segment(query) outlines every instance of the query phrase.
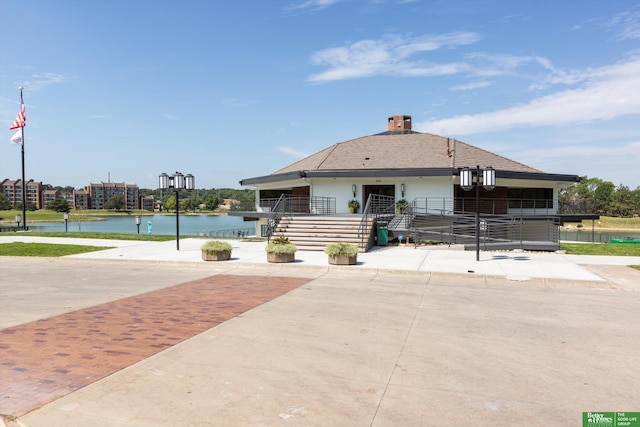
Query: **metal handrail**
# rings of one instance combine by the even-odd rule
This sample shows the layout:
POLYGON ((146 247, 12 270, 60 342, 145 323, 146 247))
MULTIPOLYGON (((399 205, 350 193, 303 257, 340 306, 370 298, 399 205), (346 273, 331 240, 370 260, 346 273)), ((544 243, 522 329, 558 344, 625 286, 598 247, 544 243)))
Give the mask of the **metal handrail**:
POLYGON ((284 215, 290 217, 295 214, 314 215, 336 215, 336 205, 335 198, 329 197, 296 197, 286 194, 282 194, 278 200, 272 206, 267 222, 266 237, 270 239, 284 215))
POLYGON ((270 214, 267 220, 267 224, 266 235, 269 241, 277 226, 284 215, 284 209, 286 204, 285 199, 292 197, 285 194, 282 194, 272 209, 270 214))
MULTIPOLYGON (((293 196, 284 194, 291 208, 291 213, 297 213, 315 215, 336 215, 336 202, 334 197, 329 197, 315 196, 311 197, 301 196, 293 196)), ((260 199, 258 203, 260 208, 267 212, 273 211, 283 196, 279 198, 270 198, 260 199)))
POLYGON ((394 197, 390 196, 375 194, 370 194, 367 199, 367 201, 363 210, 362 217, 358 230, 358 237, 364 247, 365 243, 365 239, 369 224, 377 222, 378 218, 383 217, 389 217, 395 215, 396 209, 396 201, 394 197))
POLYGON ((363 247, 365 247, 365 232, 367 229, 368 223, 371 207, 371 198, 372 194, 370 194, 368 198, 362 213, 361 221, 359 225, 358 232, 358 239, 360 239, 361 245, 363 247))

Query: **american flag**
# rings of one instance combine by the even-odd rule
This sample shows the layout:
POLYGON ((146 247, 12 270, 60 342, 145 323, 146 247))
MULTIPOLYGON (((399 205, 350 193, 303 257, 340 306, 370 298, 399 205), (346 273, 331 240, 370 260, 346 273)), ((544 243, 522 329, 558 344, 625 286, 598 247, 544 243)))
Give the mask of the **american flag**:
POLYGON ((20 111, 17 116, 10 129, 11 130, 25 127, 26 126, 26 122, 25 107, 24 103, 21 103, 21 106, 20 111))

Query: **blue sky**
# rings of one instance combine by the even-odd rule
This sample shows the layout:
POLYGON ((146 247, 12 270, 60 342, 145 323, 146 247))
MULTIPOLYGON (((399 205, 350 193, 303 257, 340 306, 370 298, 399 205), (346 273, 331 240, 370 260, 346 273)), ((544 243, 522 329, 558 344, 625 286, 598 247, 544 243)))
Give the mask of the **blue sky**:
POLYGON ((159 173, 193 173, 198 188, 240 187, 239 180, 270 173, 335 143, 386 130, 386 117, 399 114, 412 115, 414 130, 449 136, 549 172, 597 177, 634 188, 640 186, 640 1, 601 0, 447 0, 209 0, 0 0, 0 124, 4 127, 5 142, 0 144, 0 179, 21 177, 20 148, 10 144, 10 126, 19 111, 19 86, 23 86, 27 117, 26 146, 26 177, 54 185, 79 187, 108 179, 156 189, 159 173))

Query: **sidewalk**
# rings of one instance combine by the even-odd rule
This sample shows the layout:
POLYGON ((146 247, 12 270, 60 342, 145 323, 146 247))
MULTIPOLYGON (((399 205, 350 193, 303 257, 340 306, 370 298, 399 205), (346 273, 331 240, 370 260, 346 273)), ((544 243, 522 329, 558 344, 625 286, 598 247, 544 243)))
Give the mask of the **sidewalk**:
MULTIPOLYGON (((475 260, 475 251, 464 251, 461 247, 435 246, 422 246, 415 249, 412 245, 402 246, 375 247, 368 252, 358 254, 358 265, 346 267, 352 269, 397 270, 424 273, 447 273, 486 276, 497 276, 519 281, 535 278, 587 281, 601 281, 605 279, 586 266, 617 266, 640 265, 640 257, 590 256, 540 252, 480 251, 480 261, 475 260)), ((149 261, 202 262, 200 248, 205 239, 180 239, 180 251, 176 250, 176 241, 154 242, 120 241, 93 239, 76 239, 17 236, 0 236, 0 243, 11 241, 78 244, 116 247, 112 249, 69 256, 69 258, 84 259, 134 260, 149 261)), ((251 242, 236 240, 228 240, 233 246, 232 259, 224 262, 231 265, 254 264, 261 265, 268 264, 264 250, 265 242, 251 242)), ((330 268, 327 259, 327 255, 320 251, 297 251, 294 266, 310 266, 330 268)))

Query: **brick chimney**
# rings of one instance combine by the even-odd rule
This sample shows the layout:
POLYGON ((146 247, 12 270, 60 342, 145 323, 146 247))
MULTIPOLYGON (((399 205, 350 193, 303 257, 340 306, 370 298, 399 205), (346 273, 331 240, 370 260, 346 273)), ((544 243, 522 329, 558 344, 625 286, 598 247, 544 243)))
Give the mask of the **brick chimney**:
POLYGON ((411 131, 411 116, 403 115, 395 115, 397 116, 392 116, 388 118, 388 131, 395 133, 406 133, 411 131))

